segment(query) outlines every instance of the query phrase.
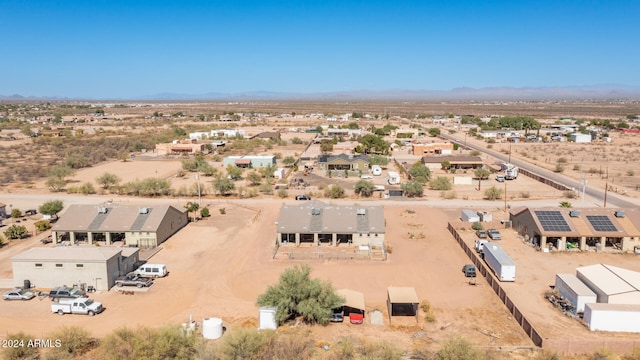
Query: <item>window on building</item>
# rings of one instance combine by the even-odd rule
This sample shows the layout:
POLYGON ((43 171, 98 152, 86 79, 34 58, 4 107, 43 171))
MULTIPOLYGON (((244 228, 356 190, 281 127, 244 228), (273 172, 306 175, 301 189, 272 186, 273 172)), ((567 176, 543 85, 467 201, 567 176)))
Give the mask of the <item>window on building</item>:
POLYGON ((63 264, 59 263, 58 263, 54 265, 56 266, 54 267, 59 268, 63 268, 63 264))
POLYGON ((41 263, 35 263, 35 267, 38 268, 43 268, 43 264, 41 263))
POLYGON ((76 264, 76 268, 78 269, 82 269, 84 268, 84 264, 76 264))

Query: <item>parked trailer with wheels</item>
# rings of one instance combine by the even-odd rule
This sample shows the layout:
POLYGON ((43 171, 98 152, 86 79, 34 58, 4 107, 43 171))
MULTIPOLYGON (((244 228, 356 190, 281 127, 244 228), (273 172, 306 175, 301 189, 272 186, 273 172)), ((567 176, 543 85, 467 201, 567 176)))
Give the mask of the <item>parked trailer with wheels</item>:
POLYGON ((515 281, 516 273, 516 266, 512 259, 508 256, 500 246, 494 243, 487 243, 482 246, 482 251, 485 261, 489 267, 496 275, 500 281, 515 281))

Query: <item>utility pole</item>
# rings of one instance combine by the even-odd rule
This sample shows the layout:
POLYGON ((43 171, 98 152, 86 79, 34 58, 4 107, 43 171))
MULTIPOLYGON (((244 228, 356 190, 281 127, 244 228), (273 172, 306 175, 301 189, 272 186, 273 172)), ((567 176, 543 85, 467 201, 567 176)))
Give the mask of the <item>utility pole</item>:
POLYGON ((507 211, 507 180, 505 180, 504 183, 505 187, 504 196, 504 208, 505 214, 507 211))
POLYGON ((197 184, 198 198, 198 205, 200 208, 201 202, 201 193, 200 189, 199 174, 199 170, 198 173, 196 175, 197 184))
POLYGON ((586 207, 585 206, 585 198, 586 186, 588 182, 586 175, 584 174, 582 170, 583 168, 583 159, 581 160, 580 171, 580 178, 582 182, 582 208, 586 207))
MULTIPOLYGON (((508 160, 509 158, 508 162, 510 165, 511 161, 511 142, 509 145, 509 155, 508 160)), ((506 187, 506 182, 505 185, 506 187)))
POLYGON ((605 188, 604 199, 604 203, 603 207, 606 208, 607 196, 608 186, 608 182, 605 182, 605 188))

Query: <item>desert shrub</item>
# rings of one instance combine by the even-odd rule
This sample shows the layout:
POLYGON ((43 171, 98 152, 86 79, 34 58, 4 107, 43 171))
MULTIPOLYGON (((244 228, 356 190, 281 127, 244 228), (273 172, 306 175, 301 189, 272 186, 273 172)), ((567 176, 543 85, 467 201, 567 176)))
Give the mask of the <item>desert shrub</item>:
POLYGON ((49 220, 39 220, 34 223, 35 228, 40 232, 45 231, 51 228, 51 224, 49 220))
POLYGON ((328 185, 325 183, 321 183, 318 185, 318 189, 322 191, 324 191, 327 187, 328 185))
POLYGON ((219 211, 221 215, 227 214, 226 213, 226 208, 220 208, 219 211))
POLYGON ((557 173, 561 173, 565 170, 564 166, 560 165, 562 164, 557 164, 554 169, 553 171, 557 173))
POLYGON ((401 360, 403 357, 403 351, 390 342, 384 341, 371 342, 373 343, 366 342, 362 344, 359 350, 360 355, 362 359, 381 360, 401 360))
POLYGON ((441 197, 441 198, 449 200, 456 199, 457 195, 455 191, 442 191, 440 195, 441 197))
POLYGON ((436 318, 432 308, 431 307, 430 302, 427 300, 423 300, 420 304, 420 308, 423 312, 424 313, 425 321, 430 322, 435 322, 436 318))
POLYGON ((268 337, 269 341, 263 351, 263 359, 292 360, 305 360, 313 358, 314 343, 310 338, 309 334, 278 334, 278 336, 274 336, 268 337))
POLYGON ((369 197, 373 194, 375 187, 375 186, 372 181, 363 180, 359 180, 354 184, 354 189, 355 193, 360 195, 364 197, 369 197))
POLYGON ((493 186, 492 187, 484 191, 484 198, 488 200, 496 200, 502 198, 503 194, 503 193, 502 189, 498 189, 497 187, 493 186))
POLYGON ((483 226, 481 222, 475 222, 473 223, 471 228, 474 230, 482 230, 483 228, 483 226))
POLYGON ((458 337, 450 338, 444 342, 443 346, 437 353, 437 359, 442 360, 481 360, 486 359, 486 354, 479 348, 478 348, 466 339, 458 337))
POLYGON ((65 159, 65 165, 70 168, 73 169, 78 169, 90 166, 91 165, 91 161, 84 156, 83 154, 76 153, 72 153, 67 155, 65 159))
POLYGON ((242 359, 251 360, 259 360, 263 359, 263 349, 268 342, 270 337, 275 336, 268 331, 258 332, 259 331, 244 328, 240 328, 231 332, 225 336, 219 348, 219 355, 221 360, 238 360, 242 359))
POLYGON ((577 197, 577 195, 575 191, 568 190, 563 193, 564 197, 568 198, 569 199, 573 199, 577 197))
POLYGON ((437 178, 430 181, 429 185, 432 190, 450 190, 452 187, 451 181, 446 177, 444 177, 440 176, 442 177, 437 177, 437 178))
POLYGON ((572 169, 575 171, 580 171, 581 167, 579 164, 575 164, 572 169))
POLYGON ((12 208, 11 214, 10 214, 12 218, 19 218, 23 216, 23 215, 20 209, 16 208, 14 208, 13 210, 12 208))
POLYGON ((333 309, 342 305, 344 301, 335 291, 329 282, 325 282, 315 279, 309 277, 311 269, 308 265, 302 265, 287 269, 281 274, 279 282, 275 285, 269 286, 265 293, 261 294, 258 298, 257 303, 260 306, 273 306, 277 307, 276 316, 276 320, 280 325, 290 319, 300 316, 308 323, 313 323, 326 324, 330 322, 333 309))
POLYGON ((420 162, 416 162, 408 171, 409 175, 411 176, 412 180, 419 182, 424 185, 429 181, 431 174, 430 169, 426 166, 420 162))
POLYGON ((334 184, 329 187, 325 188, 324 192, 324 196, 330 198, 334 199, 343 198, 345 195, 345 190, 340 185, 334 184))
POLYGON ((142 196, 148 196, 150 197, 171 195, 171 188, 170 181, 165 179, 151 178, 145 178, 147 179, 131 181, 125 184, 120 188, 120 191, 127 195, 142 196))
POLYGON ((65 326, 52 334, 51 334, 50 338, 55 339, 60 341, 60 346, 50 348, 50 350, 46 352, 47 358, 56 359, 70 359, 78 357, 93 349, 97 345, 97 341, 92 338, 91 337, 88 331, 76 326, 65 326))
POLYGON ((533 356, 533 360, 562 360, 562 358, 560 354, 554 351, 544 349, 540 351, 539 351, 533 356))
POLYGON ((488 145, 487 148, 491 148, 488 146, 491 146, 492 143, 493 144, 497 143, 496 142, 496 140, 494 139, 490 139, 486 142, 488 142, 488 144, 490 144, 490 145, 488 145))
POLYGON ((408 197, 420 197, 424 194, 424 189, 423 185, 419 182, 415 181, 409 181, 401 184, 401 190, 402 188, 404 194, 408 197))
POLYGON ((232 180, 221 176, 216 178, 213 182, 213 186, 216 191, 221 195, 226 195, 231 191, 235 189, 235 185, 232 180))
POLYGON ((14 346, 7 346, 2 348, 3 359, 10 360, 33 359, 37 359, 38 357, 39 351, 38 347, 28 346, 27 345, 29 341, 35 338, 34 336, 21 332, 17 333, 11 333, 6 336, 6 340, 7 344, 16 345, 14 346))
POLYGON ((278 197, 283 198, 287 198, 288 196, 288 191, 286 189, 282 188, 278 190, 278 197))
POLYGON ((602 348, 593 353, 588 356, 588 360, 621 360, 620 356, 611 350, 604 348, 602 348))
POLYGON ((557 163, 560 164, 565 164, 567 163, 567 159, 564 157, 560 157, 557 159, 557 163))
POLYGON ((121 178, 114 174, 113 174, 106 172, 97 178, 96 177, 96 182, 104 188, 102 189, 108 189, 109 187, 117 185, 121 180, 121 178))
POLYGON ((273 193, 273 189, 272 185, 268 183, 263 183, 265 184, 260 185, 259 190, 261 193, 268 195, 272 195, 273 193))
POLYGON ((107 360, 114 359, 184 359, 193 358, 196 353, 202 348, 202 343, 199 337, 195 336, 185 336, 178 327, 166 327, 157 329, 140 328, 133 330, 126 328, 121 328, 116 330, 104 338, 100 342, 99 352, 103 359, 107 360))
POLYGON ((522 198, 526 199, 530 198, 530 193, 528 192, 521 192, 520 195, 522 198))
POLYGON ((480 151, 476 150, 472 150, 470 153, 471 156, 479 156, 481 154, 480 151))
POLYGON ((9 239, 13 240, 14 239, 20 239, 26 237, 28 233, 27 229, 25 226, 13 224, 4 231, 5 236, 9 239))
POLYGON ((634 176, 635 174, 634 170, 630 169, 626 171, 627 176, 634 176))
POLYGON ((247 180, 250 184, 251 185, 255 186, 260 184, 262 180, 262 176, 257 172, 255 171, 251 171, 246 177, 247 180))
POLYGON ((299 145, 299 144, 303 144, 303 140, 298 137, 294 137, 291 141, 293 145, 294 144, 299 145))
POLYGON ((79 187, 79 191, 83 194, 87 195, 96 193, 95 189, 92 183, 88 182, 86 182, 79 187))

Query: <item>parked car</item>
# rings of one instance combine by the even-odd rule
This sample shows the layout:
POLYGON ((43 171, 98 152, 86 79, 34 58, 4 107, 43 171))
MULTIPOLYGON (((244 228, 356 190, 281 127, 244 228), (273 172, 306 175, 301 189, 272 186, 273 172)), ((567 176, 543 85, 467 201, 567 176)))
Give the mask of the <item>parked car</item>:
POLYGON ((372 175, 368 174, 364 174, 359 177, 362 179, 372 179, 373 177, 372 175))
POLYGON ((60 299, 60 301, 51 305, 51 311, 60 315, 69 314, 83 314, 93 316, 102 312, 104 308, 100 302, 93 301, 92 299, 81 297, 83 298, 67 299, 60 299))
POLYGON ((349 313, 350 323, 353 324, 363 324, 364 322, 364 314, 352 313, 350 315, 349 313))
POLYGON ((295 200, 311 200, 311 198, 309 196, 305 195, 297 195, 295 198, 295 200))
POLYGON ((50 235, 46 237, 42 239, 41 238, 41 243, 44 244, 48 244, 53 242, 52 236, 50 235))
POLYGON ((125 286, 135 286, 139 288, 152 286, 153 280, 150 278, 140 276, 133 274, 129 274, 124 276, 118 277, 115 281, 115 285, 120 287, 125 286))
POLYGON ((37 210, 33 209, 28 209, 30 210, 26 210, 24 213, 25 216, 34 215, 38 214, 37 213, 37 210))
POLYGON ((462 271, 464 273, 465 277, 476 277, 476 269, 475 265, 471 264, 467 264, 463 266, 462 271))
POLYGON ((501 235, 499 231, 495 229, 490 229, 486 231, 488 235, 492 240, 501 240, 501 235))
POLYGON ((49 292, 49 296, 53 302, 53 300, 68 298, 76 298, 85 297, 86 293, 81 289, 76 287, 70 288, 65 286, 60 287, 55 287, 49 292))
POLYGON ((506 177, 502 175, 498 175, 495 177, 496 181, 500 182, 504 182, 506 178, 504 178, 506 177))
POLYGON ((29 300, 35 297, 35 295, 33 292, 19 288, 18 288, 8 291, 3 294, 3 299, 6 300, 29 300))
POLYGON ((487 238, 487 231, 483 230, 477 230, 476 232, 476 236, 481 239, 483 239, 487 238))
POLYGON ((334 312, 331 316, 331 322, 343 322, 344 318, 343 312, 341 311, 337 312, 334 312))

